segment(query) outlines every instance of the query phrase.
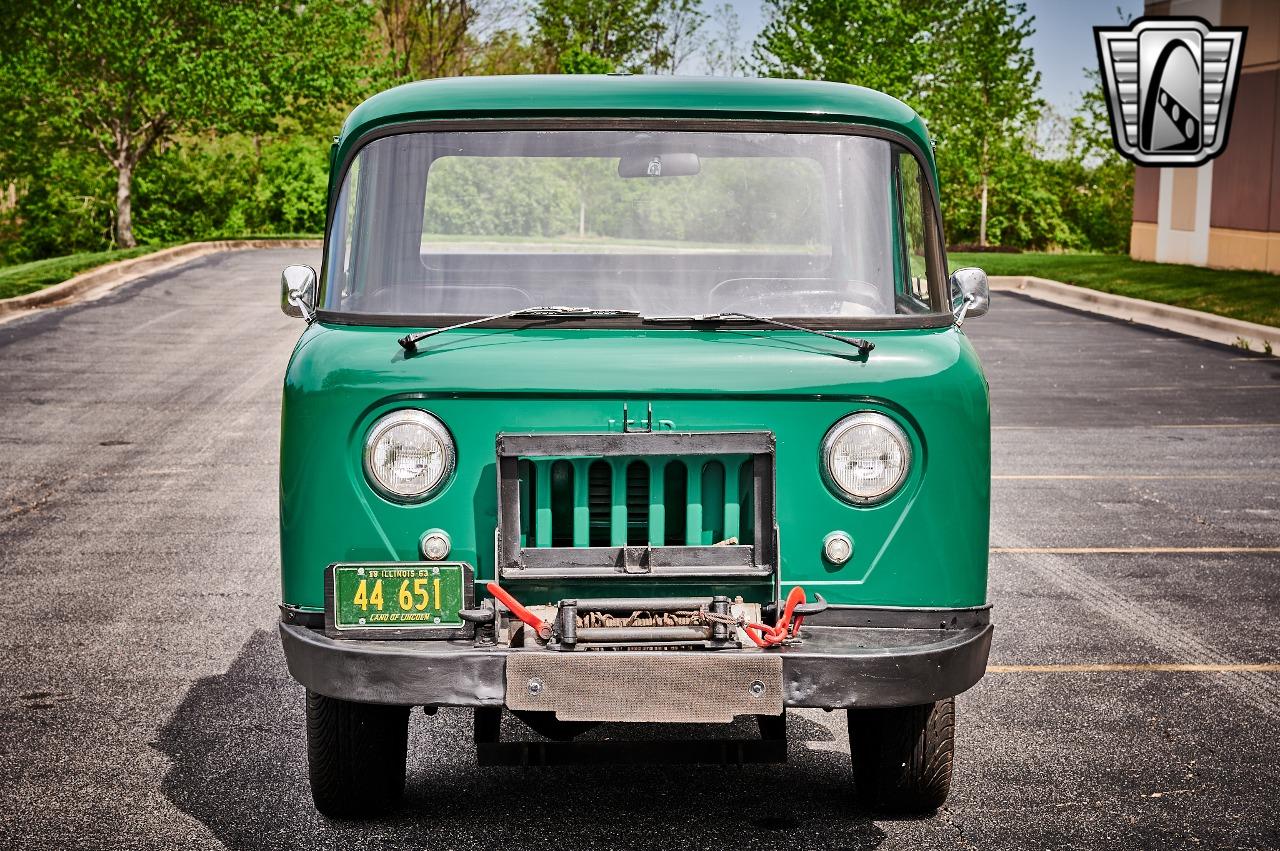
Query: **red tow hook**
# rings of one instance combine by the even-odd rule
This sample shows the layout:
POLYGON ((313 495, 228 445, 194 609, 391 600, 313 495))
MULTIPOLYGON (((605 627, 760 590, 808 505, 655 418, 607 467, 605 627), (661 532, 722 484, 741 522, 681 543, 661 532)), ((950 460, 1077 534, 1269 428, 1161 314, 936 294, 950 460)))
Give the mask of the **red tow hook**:
POLYGON ((745 623, 742 628, 757 646, 764 648, 780 645, 790 637, 797 635, 804 620, 803 616, 795 617, 793 624, 792 619, 796 607, 806 602, 806 596, 802 587, 796 586, 791 590, 786 599, 782 615, 773 627, 757 623, 745 623))
POLYGON ((534 630, 541 640, 549 640, 552 634, 552 629, 550 624, 533 613, 495 582, 488 582, 485 589, 504 605, 520 620, 534 630))

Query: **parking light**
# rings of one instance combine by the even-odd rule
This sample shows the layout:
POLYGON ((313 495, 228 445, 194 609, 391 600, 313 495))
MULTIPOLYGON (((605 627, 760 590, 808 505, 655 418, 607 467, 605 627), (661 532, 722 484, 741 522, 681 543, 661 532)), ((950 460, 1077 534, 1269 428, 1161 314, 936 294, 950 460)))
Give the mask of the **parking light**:
POLYGON ((427 530, 421 540, 421 551, 424 558, 431 561, 439 561, 445 559, 451 551, 451 542, 447 533, 439 529, 427 530))

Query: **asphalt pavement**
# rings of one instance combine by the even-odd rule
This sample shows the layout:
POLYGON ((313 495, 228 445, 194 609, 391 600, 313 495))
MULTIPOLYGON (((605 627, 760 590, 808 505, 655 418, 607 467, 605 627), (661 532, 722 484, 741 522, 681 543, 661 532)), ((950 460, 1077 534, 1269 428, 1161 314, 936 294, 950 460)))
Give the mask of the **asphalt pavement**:
POLYGON ((991 674, 958 700, 957 763, 950 802, 927 820, 879 820, 853 806, 843 713, 793 712, 786 766, 477 768, 468 713, 413 714, 406 804, 395 816, 369 824, 328 823, 313 809, 306 784, 302 691, 287 675, 277 636, 276 460, 281 376, 301 325, 277 310, 278 271, 289 262, 317 262, 316 252, 280 250, 220 254, 125 286, 102 299, 0 323, 0 790, 0 848, 799 848, 1280 848, 1280 361, 997 294, 989 315, 966 323, 989 375, 994 407, 991 593, 997 626, 991 674))

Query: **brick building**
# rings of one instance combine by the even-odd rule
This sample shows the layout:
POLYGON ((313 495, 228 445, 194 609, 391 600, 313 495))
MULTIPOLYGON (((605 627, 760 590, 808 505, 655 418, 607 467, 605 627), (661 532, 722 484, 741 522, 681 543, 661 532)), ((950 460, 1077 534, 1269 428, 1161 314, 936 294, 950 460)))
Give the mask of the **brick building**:
POLYGON ((1243 60, 1227 146, 1220 156, 1198 168, 1136 168, 1130 254, 1134 259, 1233 268, 1258 269, 1280 274, 1280 0, 1145 0, 1145 16, 1196 15, 1213 25, 1248 26, 1243 60))

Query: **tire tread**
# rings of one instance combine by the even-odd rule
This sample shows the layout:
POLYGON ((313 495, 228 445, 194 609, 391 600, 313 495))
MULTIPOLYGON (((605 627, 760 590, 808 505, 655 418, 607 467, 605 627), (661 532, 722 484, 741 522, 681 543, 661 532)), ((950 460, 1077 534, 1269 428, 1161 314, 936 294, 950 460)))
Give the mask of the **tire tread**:
POLYGON ((855 778, 855 792, 862 803, 873 811, 906 814, 926 814, 942 806, 949 794, 954 761, 955 698, 948 698, 932 704, 888 709, 850 709, 848 713, 850 746, 855 778))
POLYGON ((354 703, 307 692, 306 699, 308 772, 313 799, 318 810, 330 818, 359 819, 378 815, 394 807, 403 794, 407 749, 408 707, 354 703))

